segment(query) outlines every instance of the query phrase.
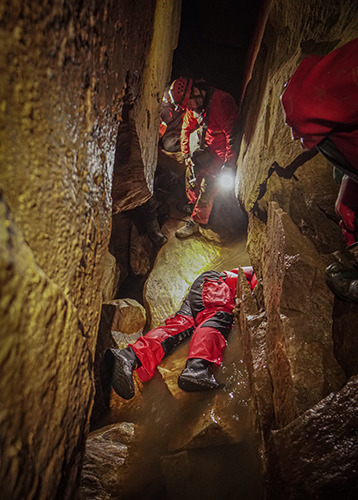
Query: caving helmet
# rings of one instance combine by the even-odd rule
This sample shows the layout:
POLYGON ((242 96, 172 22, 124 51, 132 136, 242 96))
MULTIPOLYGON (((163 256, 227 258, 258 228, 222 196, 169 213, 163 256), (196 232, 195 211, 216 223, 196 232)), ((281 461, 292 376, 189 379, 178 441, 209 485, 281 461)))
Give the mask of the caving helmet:
POLYGON ((175 104, 177 111, 181 108, 186 108, 189 100, 192 87, 193 83, 193 79, 191 78, 181 77, 175 80, 174 80, 169 89, 169 96, 172 103, 175 104))

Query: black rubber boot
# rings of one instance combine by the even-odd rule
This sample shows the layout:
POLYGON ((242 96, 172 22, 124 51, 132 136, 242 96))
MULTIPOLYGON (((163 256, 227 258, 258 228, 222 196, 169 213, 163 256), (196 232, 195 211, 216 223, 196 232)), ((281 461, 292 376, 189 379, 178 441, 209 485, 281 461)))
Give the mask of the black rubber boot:
POLYGON ((131 346, 121 350, 115 348, 111 348, 106 351, 106 362, 107 366, 111 367, 112 374, 111 383, 116 393, 121 397, 127 400, 133 398, 135 392, 133 378, 133 371, 141 365, 131 346))
POLYGON ((178 379, 178 384, 179 388, 187 392, 205 391, 219 388, 219 384, 212 373, 211 369, 212 363, 202 359, 195 358, 187 360, 186 367, 182 372, 178 379))
POLYGON ((155 246, 159 248, 165 244, 168 240, 166 236, 161 232, 159 224, 157 220, 157 218, 149 223, 148 224, 148 235, 150 239, 155 246))
POLYGON ((162 233, 159 225, 155 201, 152 197, 144 206, 146 207, 146 215, 145 213, 146 221, 146 226, 148 235, 150 239, 155 246, 159 248, 165 244, 168 240, 166 236, 162 233))
POLYGON ((347 301, 358 302, 358 271, 353 267, 349 268, 340 262, 335 262, 326 268, 325 272, 326 282, 333 293, 341 299, 347 301))

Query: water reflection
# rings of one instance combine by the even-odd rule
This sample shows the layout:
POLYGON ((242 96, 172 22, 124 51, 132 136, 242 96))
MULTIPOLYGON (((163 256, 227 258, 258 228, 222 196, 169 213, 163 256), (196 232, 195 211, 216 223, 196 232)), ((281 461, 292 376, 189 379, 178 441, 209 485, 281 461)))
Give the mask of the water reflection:
POLYGON ((136 395, 136 404, 130 407, 124 405, 112 412, 112 421, 120 422, 124 419, 136 423, 139 430, 136 439, 137 453, 131 457, 132 474, 136 476, 137 491, 132 498, 181 499, 190 500, 200 498, 217 500, 226 499, 260 500, 263 496, 258 455, 253 430, 248 375, 242 356, 238 328, 234 327, 230 335, 222 366, 217 369, 216 376, 222 387, 216 391, 205 393, 185 393, 179 389, 171 392, 166 382, 165 377, 177 378, 185 361, 188 345, 183 346, 165 360, 162 374, 157 373, 151 381, 143 385, 136 395))

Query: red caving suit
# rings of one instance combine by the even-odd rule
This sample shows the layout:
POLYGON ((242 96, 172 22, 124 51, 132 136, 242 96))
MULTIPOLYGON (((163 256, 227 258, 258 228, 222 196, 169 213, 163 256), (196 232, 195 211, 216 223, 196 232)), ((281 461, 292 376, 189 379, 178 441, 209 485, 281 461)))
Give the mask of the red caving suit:
MULTIPOLYGON (((237 156, 232 147, 232 142, 234 138, 232 136, 233 128, 239 117, 239 113, 238 108, 234 99, 231 95, 223 91, 212 88, 213 93, 211 98, 205 142, 214 159, 210 166, 207 170, 203 169, 196 173, 197 184, 194 190, 187 185, 186 191, 189 202, 195 205, 192 215, 193 220, 202 224, 206 224, 209 219, 217 189, 215 186, 215 179, 224 164, 235 168, 236 164, 237 156), (206 180, 206 185, 213 184, 213 188, 207 189, 207 196, 199 196, 202 181, 205 176, 206 180)), ((184 115, 181 133, 181 150, 184 156, 190 155, 189 142, 190 133, 197 129, 200 125, 196 113, 187 109, 184 115)))
MULTIPOLYGON (((220 365, 233 320, 232 312, 235 304, 234 300, 236 291, 238 268, 231 271, 225 271, 220 273, 216 271, 208 271, 203 273, 194 281, 178 312, 166 320, 164 325, 154 329, 138 339, 131 347, 142 364, 136 371, 143 382, 151 379, 162 359, 170 353, 173 348, 179 345, 182 341, 191 336, 188 358, 198 358, 206 360, 216 365, 220 365)), ((256 284, 256 277, 251 267, 244 267, 243 270, 251 288, 253 290, 256 284)))
MULTIPOLYGON (((286 123, 291 127, 293 138, 301 140, 303 146, 310 149, 316 146, 320 149, 320 143, 327 138, 331 141, 344 158, 358 174, 358 38, 324 56, 309 56, 303 60, 290 80, 282 96, 282 102, 286 116, 286 123)), ((340 224, 348 245, 354 244, 357 239, 358 223, 357 219, 358 207, 358 183, 349 176, 344 176, 336 203, 336 211, 342 220, 340 224)))

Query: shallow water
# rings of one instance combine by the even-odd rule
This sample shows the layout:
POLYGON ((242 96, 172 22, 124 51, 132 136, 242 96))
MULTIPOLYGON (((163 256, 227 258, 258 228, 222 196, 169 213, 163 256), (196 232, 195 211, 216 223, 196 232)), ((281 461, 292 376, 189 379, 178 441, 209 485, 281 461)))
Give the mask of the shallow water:
MULTIPOLYGON (((234 328, 230 335, 222 366, 215 370, 215 375, 222 386, 219 390, 201 393, 185 393, 178 388, 174 398, 161 374, 157 373, 150 382, 144 383, 136 395, 137 402, 130 407, 126 406, 115 414, 114 421, 130 421, 136 423, 140 431, 136 439, 136 451, 130 458, 131 475, 136 477, 136 489, 131 498, 174 500, 203 498, 216 500, 229 499, 261 500, 263 492, 258 454, 255 439, 253 434, 252 413, 247 371, 241 356, 241 346, 237 328, 234 328)), ((176 363, 184 363, 188 347, 188 342, 179 348, 162 363, 169 372, 172 361, 173 371, 170 376, 177 377, 182 367, 176 367, 176 363)))
MULTIPOLYGON (((222 365, 215 369, 215 374, 222 387, 218 390, 202 393, 185 393, 177 387, 177 378, 185 365, 189 341, 182 345, 162 362, 156 374, 151 381, 143 384, 137 383, 136 395, 133 401, 123 403, 115 408, 106 423, 125 421, 137 423, 139 430, 135 445, 135 450, 130 457, 130 476, 134 477, 133 494, 130 499, 187 500, 202 498, 216 500, 259 500, 264 497, 257 446, 253 431, 252 412, 247 370, 244 365, 238 329, 234 326, 230 334, 222 365)), ((246 249, 246 235, 241 235, 232 242, 223 243, 216 251, 217 255, 210 264, 210 268, 221 271, 251 264, 246 249)), ((175 272, 180 272, 173 262, 181 262, 174 259, 175 251, 184 256, 188 254, 185 250, 189 243, 177 240, 172 234, 181 222, 173 218, 164 226, 169 241, 160 252, 155 263, 155 272, 160 274, 158 280, 162 283, 164 273, 163 266, 170 253, 171 281, 175 280, 175 272)), ((185 265, 194 271, 203 257, 193 252, 185 265), (192 261, 198 255, 198 263, 192 261)), ((158 288, 161 294, 168 293, 164 286, 158 288)), ((157 297, 153 307, 160 307, 157 297)), ((170 306, 164 304, 165 316, 170 306)), ((123 498, 119 492, 118 499, 123 498)))

